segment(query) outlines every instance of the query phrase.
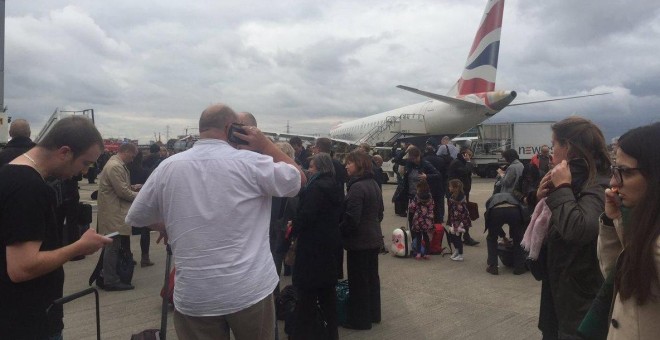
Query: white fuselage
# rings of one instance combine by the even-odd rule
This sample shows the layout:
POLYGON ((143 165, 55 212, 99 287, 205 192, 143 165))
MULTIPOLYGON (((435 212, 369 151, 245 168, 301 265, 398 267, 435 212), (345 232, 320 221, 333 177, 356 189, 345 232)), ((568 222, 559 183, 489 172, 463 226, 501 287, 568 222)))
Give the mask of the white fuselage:
POLYGON ((475 105, 471 108, 460 108, 435 100, 430 100, 414 104, 340 124, 330 131, 330 138, 349 141, 357 143, 363 142, 365 137, 376 127, 385 124, 388 117, 400 117, 404 115, 416 114, 423 117, 423 125, 426 130, 421 133, 417 131, 407 132, 403 129, 391 129, 377 135, 369 144, 388 142, 391 138, 400 133, 404 136, 427 135, 458 135, 487 119, 497 112, 480 105, 475 105))

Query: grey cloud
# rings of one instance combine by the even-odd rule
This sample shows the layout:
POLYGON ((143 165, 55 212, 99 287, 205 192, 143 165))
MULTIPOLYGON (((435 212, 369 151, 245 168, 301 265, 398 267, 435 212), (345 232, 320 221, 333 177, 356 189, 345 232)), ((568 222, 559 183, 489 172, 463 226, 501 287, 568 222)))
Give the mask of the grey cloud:
MULTIPOLYGON (((186 126, 195 126, 203 107, 222 100, 235 109, 253 111, 264 128, 282 131, 287 119, 297 132, 326 132, 336 123, 422 101, 422 97, 394 88, 402 84, 440 93, 450 88, 460 75, 485 0, 396 2, 371 0, 358 2, 282 1, 265 4, 261 1, 146 1, 121 0, 109 2, 78 0, 73 7, 65 0, 37 1, 7 3, 6 102, 15 116, 29 114, 38 127, 56 106, 77 109, 95 107, 103 134, 141 139, 144 143, 169 124, 173 133, 181 134, 186 126)), ((657 58, 659 45, 657 8, 649 0, 622 5, 618 0, 584 4, 556 0, 541 2, 506 0, 497 88, 518 90, 523 97, 559 96, 613 89, 618 93, 611 99, 589 100, 505 109, 495 119, 555 119, 575 112, 592 118, 613 134, 633 123, 652 120, 658 106, 657 85, 650 79, 657 79, 660 72, 657 58)))

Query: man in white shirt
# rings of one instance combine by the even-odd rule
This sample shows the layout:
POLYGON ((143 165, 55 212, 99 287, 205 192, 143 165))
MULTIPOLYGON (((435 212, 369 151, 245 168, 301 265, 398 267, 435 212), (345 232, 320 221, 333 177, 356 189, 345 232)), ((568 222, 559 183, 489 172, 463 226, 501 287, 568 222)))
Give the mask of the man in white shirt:
POLYGON ((245 135, 237 132, 233 135, 249 143, 238 150, 228 143, 230 126, 239 120, 233 110, 221 103, 209 107, 202 113, 199 123, 200 138, 190 150, 169 157, 161 163, 141 189, 125 220, 131 225, 150 225, 153 229, 166 231, 174 255, 176 270, 174 296, 174 323, 179 339, 229 339, 230 328, 236 339, 273 339, 275 327, 274 303, 272 293, 279 280, 269 248, 269 226, 272 196, 293 197, 298 193, 306 178, 299 167, 254 126, 243 126, 245 135))

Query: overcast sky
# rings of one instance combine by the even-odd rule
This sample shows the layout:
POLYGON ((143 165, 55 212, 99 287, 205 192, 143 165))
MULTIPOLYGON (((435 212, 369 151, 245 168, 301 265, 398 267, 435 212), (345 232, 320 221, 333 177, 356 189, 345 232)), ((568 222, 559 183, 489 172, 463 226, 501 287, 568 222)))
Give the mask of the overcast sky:
MULTIPOLYGON (((172 138, 183 133, 186 127, 196 128, 200 112, 211 103, 224 102, 237 111, 252 111, 263 130, 284 131, 289 120, 292 133, 325 134, 337 123, 424 101, 423 97, 395 88, 399 83, 444 95, 459 77, 486 3, 486 0, 400 1, 382 0, 334 1, 224 1, 118 0, 108 1, 10 0, 6 2, 5 101, 11 116, 30 120, 35 136, 54 109, 95 109, 98 126, 104 137, 128 137, 147 143, 159 131, 164 141, 167 125, 172 138)), ((496 89, 518 91, 517 101, 539 100, 547 97, 606 92, 612 95, 561 102, 506 108, 490 121, 558 120, 572 114, 582 115, 598 123, 609 138, 641 125, 660 120, 660 8, 655 0, 624 1, 506 0, 496 89)))

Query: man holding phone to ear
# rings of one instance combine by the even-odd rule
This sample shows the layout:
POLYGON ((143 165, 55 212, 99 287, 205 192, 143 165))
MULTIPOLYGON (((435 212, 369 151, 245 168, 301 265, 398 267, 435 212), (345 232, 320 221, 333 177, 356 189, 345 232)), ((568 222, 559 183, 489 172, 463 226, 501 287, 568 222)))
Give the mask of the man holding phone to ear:
POLYGON ((177 270, 174 293, 174 323, 179 339, 208 338, 229 339, 230 328, 237 340, 248 339, 273 339, 275 327, 273 292, 279 280, 269 247, 269 230, 272 197, 294 197, 305 182, 305 176, 295 163, 254 126, 235 124, 240 120, 232 109, 222 104, 215 104, 203 111, 199 121, 200 138, 191 149, 169 157, 153 172, 138 194, 129 211, 126 222, 131 225, 145 225, 168 234, 177 270), (235 141, 244 143, 229 143, 230 138, 235 141))

